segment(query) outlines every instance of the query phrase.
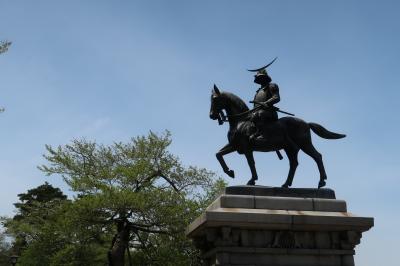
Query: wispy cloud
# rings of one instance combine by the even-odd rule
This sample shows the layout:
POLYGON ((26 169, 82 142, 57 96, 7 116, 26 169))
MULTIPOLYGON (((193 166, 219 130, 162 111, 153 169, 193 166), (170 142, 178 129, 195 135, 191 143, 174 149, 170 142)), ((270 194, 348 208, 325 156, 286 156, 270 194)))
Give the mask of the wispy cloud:
POLYGON ((86 125, 80 130, 76 133, 80 136, 88 137, 92 137, 97 135, 103 131, 110 125, 110 121, 111 121, 109 117, 100 117, 91 122, 86 125))

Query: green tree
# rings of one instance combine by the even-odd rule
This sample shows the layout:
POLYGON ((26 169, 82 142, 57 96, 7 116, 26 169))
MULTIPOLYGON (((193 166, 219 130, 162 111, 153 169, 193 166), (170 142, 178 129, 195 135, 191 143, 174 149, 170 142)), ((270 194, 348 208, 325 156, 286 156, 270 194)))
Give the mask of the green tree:
POLYGON ((7 229, 7 233, 14 237, 13 248, 12 246, 13 252, 19 255, 29 246, 29 244, 37 240, 43 232, 43 226, 49 223, 55 217, 54 213, 62 206, 63 202, 67 201, 67 197, 63 194, 59 188, 55 188, 46 182, 46 183, 35 188, 29 190, 25 193, 18 194, 19 202, 14 204, 16 208, 17 213, 12 219, 3 219, 3 224, 7 229))
POLYGON ((56 188, 49 184, 50 183, 45 182, 44 184, 37 187, 29 190, 25 193, 17 194, 20 202, 13 204, 16 208, 18 213, 14 217, 13 219, 16 220, 22 219, 28 215, 37 205, 37 204, 46 203, 59 200, 66 200, 67 198, 59 188, 56 188))
MULTIPOLYGON (((68 208, 63 231, 70 233, 68 248, 61 249, 53 253, 53 265, 84 265, 70 259, 79 257, 76 252, 88 252, 82 247, 90 245, 97 246, 98 251, 108 243, 109 247, 107 254, 109 265, 124 265, 127 260, 135 265, 195 265, 200 263, 196 252, 184 234, 186 226, 210 203, 225 185, 223 181, 213 179, 213 174, 205 169, 190 166, 185 168, 178 158, 167 150, 171 142, 170 134, 167 132, 161 136, 151 133, 147 136, 134 138, 127 143, 115 143, 108 146, 85 140, 76 140, 67 145, 56 147, 46 146, 48 164, 39 167, 48 175, 55 174, 61 175, 65 181, 77 195, 68 208)), ((100 255, 94 252, 90 254, 84 254, 86 258, 100 255)))

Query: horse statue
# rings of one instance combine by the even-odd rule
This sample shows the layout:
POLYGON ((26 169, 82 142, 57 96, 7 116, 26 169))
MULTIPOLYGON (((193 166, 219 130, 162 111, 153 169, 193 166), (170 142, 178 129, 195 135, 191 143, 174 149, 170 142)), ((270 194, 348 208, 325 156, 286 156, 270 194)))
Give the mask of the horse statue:
POLYGON ((258 142, 251 141, 250 137, 257 129, 255 125, 250 119, 253 110, 257 108, 250 110, 244 102, 237 96, 228 92, 220 92, 215 84, 211 97, 210 118, 218 121, 220 125, 227 121, 229 122, 228 141, 230 142, 217 152, 216 156, 222 167, 224 172, 230 177, 234 178, 234 171, 228 168, 223 156, 235 151, 246 156, 247 161, 251 171, 252 176, 246 185, 255 185, 255 182, 258 178, 253 155, 253 151, 265 152, 276 151, 280 155, 279 150, 283 149, 287 155, 290 167, 286 182, 281 186, 286 188, 290 187, 292 183, 298 163, 297 155, 300 149, 315 160, 319 170, 320 176, 318 188, 325 187, 327 177, 322 159, 322 155, 315 149, 312 143, 310 129, 319 136, 326 139, 337 139, 344 138, 345 134, 340 134, 329 131, 317 123, 308 123, 298 118, 292 117, 283 117, 272 123, 265 129, 258 129, 263 131, 263 135, 266 136, 266 141, 258 142))

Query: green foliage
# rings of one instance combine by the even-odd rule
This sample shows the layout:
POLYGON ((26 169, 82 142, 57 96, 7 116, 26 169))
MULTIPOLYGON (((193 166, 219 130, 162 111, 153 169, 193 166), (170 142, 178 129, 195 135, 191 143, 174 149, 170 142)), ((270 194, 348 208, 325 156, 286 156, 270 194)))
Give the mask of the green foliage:
POLYGON ((12 254, 11 246, 10 244, 6 239, 4 232, 0 232, 0 265, 9 265, 10 257, 12 254))
POLYGON ((104 234, 99 226, 93 225, 87 228, 78 226, 81 222, 81 213, 77 212, 75 202, 70 201, 62 194, 58 188, 54 188, 46 183, 46 184, 19 195, 20 202, 16 204, 18 211, 16 215, 11 219, 5 219, 4 225, 7 229, 7 233, 14 237, 13 250, 20 256, 18 265, 98 265, 106 261, 106 254, 107 248, 103 245, 109 240, 111 236, 104 234))
POLYGON ((20 253, 32 242, 36 241, 41 236, 44 225, 50 225, 56 218, 60 208, 62 208, 63 204, 66 200, 66 196, 57 188, 53 187, 46 182, 46 183, 33 189, 27 191, 27 193, 23 193, 18 195, 20 202, 14 204, 17 210, 17 214, 11 219, 5 219, 3 222, 7 229, 7 233, 11 234, 15 240, 13 247, 14 252, 20 253))
POLYGON ((46 182, 42 185, 41 185, 36 188, 28 190, 27 193, 22 193, 18 195, 20 202, 13 204, 17 209, 18 214, 14 218, 15 220, 22 219, 26 218, 30 213, 39 209, 41 204, 51 204, 52 202, 60 200, 61 201, 67 199, 67 195, 66 197, 59 188, 55 188, 46 182))
MULTIPOLYGON (((0 41, 0 54, 1 54, 7 51, 9 48, 11 44, 11 42, 7 41, 0 41)), ((4 112, 5 110, 5 108, 4 107, 0 107, 0 113, 4 112)))
POLYGON ((9 48, 11 44, 11 42, 7 41, 1 41, 0 44, 0 54, 6 52, 9 48))
MULTIPOLYGON (((190 242, 186 238, 184 233, 187 225, 204 210, 207 205, 218 195, 225 184, 222 180, 213 179, 214 174, 204 169, 191 166, 185 168, 178 158, 168 151, 171 140, 169 132, 159 136, 151 132, 146 136, 134 138, 126 143, 118 142, 108 146, 85 140, 76 140, 67 145, 56 147, 46 146, 48 164, 38 167, 48 175, 59 174, 76 194, 74 201, 66 200, 61 193, 48 192, 49 198, 33 197, 32 190, 20 195, 21 202, 17 204, 18 214, 6 224, 8 230, 25 241, 25 247, 22 252, 19 265, 104 265, 107 261, 107 251, 117 230, 118 221, 127 221, 130 230, 129 251, 133 265, 200 265, 199 255, 190 242)), ((42 192, 43 188, 33 190, 42 192)))

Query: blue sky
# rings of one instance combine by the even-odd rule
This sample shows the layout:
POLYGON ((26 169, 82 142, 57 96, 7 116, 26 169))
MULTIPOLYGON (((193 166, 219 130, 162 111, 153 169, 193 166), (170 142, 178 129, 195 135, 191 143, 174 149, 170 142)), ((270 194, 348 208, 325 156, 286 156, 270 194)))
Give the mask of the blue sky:
MULTIPOLYGON (((162 132, 167 129, 173 133, 172 152, 180 156, 184 163, 205 167, 225 177, 230 185, 245 183, 251 175, 243 156, 234 153, 225 158, 236 172, 237 178, 232 180, 224 176, 213 154, 226 143, 227 125, 221 126, 208 118, 210 91, 214 82, 222 89, 233 92, 247 101, 251 100, 257 87, 252 81, 252 74, 245 69, 258 67, 279 56, 268 72, 281 89, 280 107, 308 121, 317 122, 334 131, 346 133, 348 137, 342 140, 331 141, 313 137, 315 145, 323 154, 328 176, 328 187, 335 189, 338 198, 346 200, 350 211, 362 215, 376 217, 376 226, 364 236, 357 250, 356 263, 362 266, 376 266, 385 260, 385 266, 397 265, 397 239, 400 235, 398 198, 399 176, 399 122, 398 109, 400 74, 399 2, 394 1, 230 1, 0 1, 0 38, 14 41, 10 51, 0 56, 1 97, 0 103, 7 111, 1 114, 0 163, 0 213, 11 215, 18 194, 47 181, 64 190, 68 189, 59 177, 46 177, 35 167, 43 162, 44 144, 61 145, 82 137, 104 143, 123 141, 149 131, 162 132)), ((284 182, 288 169, 287 160, 279 161, 273 153, 255 155, 260 179, 258 184, 278 186, 284 182)), ((294 183, 294 187, 316 187, 319 173, 312 159, 301 153, 294 183)))

